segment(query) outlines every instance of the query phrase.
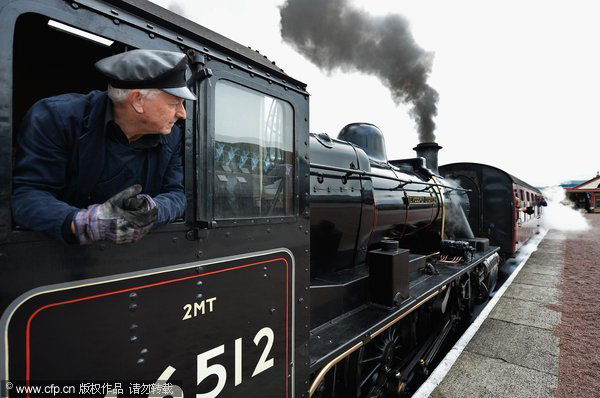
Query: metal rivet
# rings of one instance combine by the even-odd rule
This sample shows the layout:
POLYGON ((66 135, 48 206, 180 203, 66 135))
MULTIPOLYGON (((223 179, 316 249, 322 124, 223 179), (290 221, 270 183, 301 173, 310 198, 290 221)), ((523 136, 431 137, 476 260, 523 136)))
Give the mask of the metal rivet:
POLYGON ((176 243, 178 240, 178 238, 177 237, 173 237, 172 239, 172 243, 176 243))
POLYGON ((255 74, 254 73, 250 73, 251 78, 252 77, 255 77, 255 74))
POLYGON ((137 293, 135 292, 133 292, 129 294, 129 298, 134 299, 137 297, 137 293))
POLYGON ((140 365, 144 363, 145 361, 145 359, 144 358, 140 358, 137 360, 137 364, 140 365))
POLYGON ((302 303, 304 300, 301 296, 298 300, 299 303, 302 303))
POLYGON ((248 65, 247 66, 248 69, 253 69, 252 66, 248 65))
POLYGON ((71 2, 71 7, 74 9, 79 9, 79 4, 78 4, 74 2, 72 4, 71 2))
POLYGON ((131 311, 135 311, 136 307, 137 309, 137 304, 133 303, 132 302, 129 306, 129 310, 131 311))
POLYGON ((198 294, 196 297, 198 299, 200 299, 204 296, 202 294, 198 294))
POLYGON ((119 14, 116 10, 112 9, 109 11, 114 15, 119 15, 119 14))
POLYGON ((153 25, 149 24, 147 24, 147 28, 152 29, 154 29, 153 25))
POLYGON ((270 311, 271 314, 275 313, 276 309, 275 311, 275 308, 271 308, 270 311))
POLYGON ((143 348, 140 352, 140 355, 144 355, 148 353, 148 349, 147 348, 143 348))
POLYGON ((268 278, 266 277, 269 275, 265 274, 263 276, 264 278, 268 278))
POLYGON ((272 76, 268 73, 264 74, 268 77, 272 76))
POLYGON ((204 269, 203 266, 198 266, 197 268, 196 266, 196 271, 199 273, 203 272, 204 269))
POLYGON ((268 84, 272 84, 274 83, 270 80, 268 80, 268 84))
POLYGON ((183 41, 183 38, 180 36, 175 37, 178 39, 176 40, 183 41))
POLYGON ((196 253, 196 257, 200 258, 201 257, 203 256, 203 252, 202 250, 198 250, 196 253))
POLYGON ((230 69, 234 69, 234 65, 229 65, 230 69))
POLYGON ((203 50, 207 52, 211 51, 206 47, 203 47, 203 50))
POLYGON ((203 284, 203 281, 197 281, 196 285, 197 284, 199 286, 203 284))
POLYGON ((231 235, 231 233, 230 232, 226 232, 225 236, 228 237, 232 236, 231 235))
POLYGON ((153 33, 149 33, 149 37, 152 39, 156 38, 155 37, 155 34, 153 33))
POLYGON ((137 330, 138 326, 137 324, 132 324, 129 329, 129 330, 133 332, 133 331, 137 330))
POLYGON ((117 25, 121 24, 120 23, 120 21, 119 20, 115 18, 114 20, 113 18, 113 23, 117 25))
POLYGON ((130 342, 132 342, 132 343, 138 340, 137 336, 131 336, 130 338, 130 342))
POLYGON ((229 61, 232 61, 232 58, 230 57, 225 58, 229 61))

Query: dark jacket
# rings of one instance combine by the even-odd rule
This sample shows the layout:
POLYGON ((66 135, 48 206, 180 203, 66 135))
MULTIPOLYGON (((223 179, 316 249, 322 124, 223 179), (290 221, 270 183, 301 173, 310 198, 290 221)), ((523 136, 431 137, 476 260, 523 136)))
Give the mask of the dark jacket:
MULTIPOLYGON (((95 203, 101 203, 113 195, 136 183, 128 173, 122 172, 102 184, 102 195, 98 195, 99 179, 103 173, 107 156, 106 111, 111 104, 106 92, 93 91, 88 94, 66 94, 41 100, 32 107, 24 118, 17 140, 17 148, 13 179, 13 190, 11 201, 13 219, 17 224, 39 231, 44 231, 58 239, 63 239, 62 230, 63 223, 80 209, 95 203)), ((158 225, 172 221, 183 215, 185 204, 180 130, 175 126, 170 135, 160 135, 160 144, 147 155, 146 179, 151 182, 143 187, 143 193, 153 196, 158 208, 158 225)))

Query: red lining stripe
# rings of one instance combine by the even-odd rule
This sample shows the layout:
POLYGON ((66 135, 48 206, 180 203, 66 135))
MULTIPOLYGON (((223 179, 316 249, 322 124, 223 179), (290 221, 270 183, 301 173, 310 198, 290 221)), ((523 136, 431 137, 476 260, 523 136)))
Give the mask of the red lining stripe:
POLYGON ((202 274, 194 275, 130 288, 80 298, 56 303, 48 304, 37 309, 28 319, 26 331, 26 345, 25 349, 26 359, 26 385, 30 386, 30 374, 31 368, 30 349, 31 325, 33 320, 40 312, 49 308, 105 297, 128 292, 135 290, 139 290, 188 280, 204 276, 216 274, 263 264, 279 261, 284 261, 286 268, 286 322, 285 326, 286 332, 286 371, 285 375, 286 383, 286 397, 288 396, 289 362, 288 356, 289 336, 288 332, 289 296, 289 283, 288 262, 284 257, 233 267, 216 271, 207 272, 202 274))

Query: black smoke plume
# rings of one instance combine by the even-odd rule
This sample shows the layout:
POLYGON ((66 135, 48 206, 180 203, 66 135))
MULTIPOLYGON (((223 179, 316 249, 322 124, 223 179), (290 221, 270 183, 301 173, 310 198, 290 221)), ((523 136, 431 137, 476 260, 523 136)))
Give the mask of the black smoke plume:
POLYGON ((408 103, 412 105, 410 112, 417 125, 420 142, 435 142, 433 117, 437 115, 438 93, 426 82, 432 67, 433 53, 425 51, 416 44, 410 31, 408 21, 402 15, 371 16, 349 5, 347 0, 287 0, 280 8, 282 37, 298 51, 322 69, 332 71, 338 68, 344 71, 358 71, 377 76, 390 91, 395 103, 408 103))

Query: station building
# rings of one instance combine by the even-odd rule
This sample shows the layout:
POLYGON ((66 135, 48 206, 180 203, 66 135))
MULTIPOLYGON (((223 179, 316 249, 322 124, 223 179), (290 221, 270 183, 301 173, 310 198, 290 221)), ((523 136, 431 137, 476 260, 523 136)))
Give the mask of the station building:
POLYGON ((566 193, 568 198, 575 203, 577 208, 585 209, 586 211, 600 213, 600 173, 597 173, 597 176, 574 187, 566 188, 566 193))

